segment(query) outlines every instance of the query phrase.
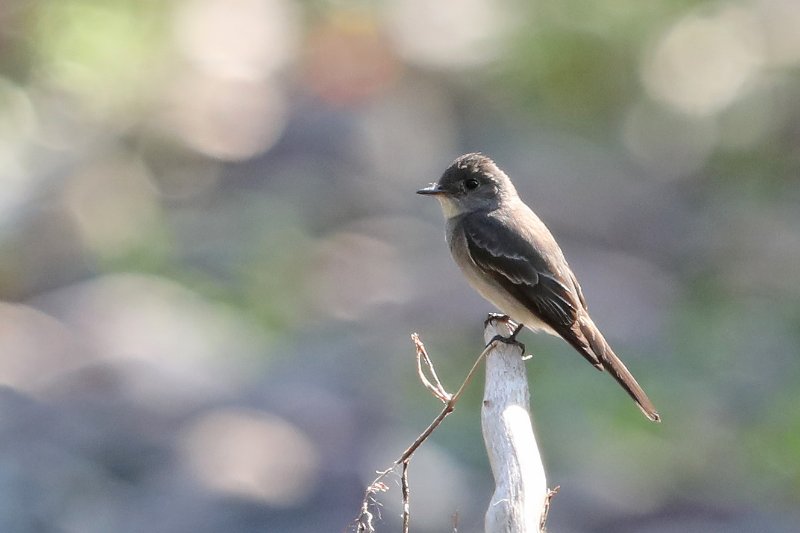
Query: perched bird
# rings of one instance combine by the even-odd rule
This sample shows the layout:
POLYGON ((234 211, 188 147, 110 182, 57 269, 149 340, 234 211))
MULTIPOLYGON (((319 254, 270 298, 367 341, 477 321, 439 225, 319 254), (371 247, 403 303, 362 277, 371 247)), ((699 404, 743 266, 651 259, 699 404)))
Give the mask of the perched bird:
POLYGON ((652 421, 661 421, 656 408, 630 372, 612 350, 590 317, 581 288, 555 239, 541 220, 519 197, 509 177, 490 159, 482 154, 472 153, 457 158, 446 170, 438 182, 418 191, 418 194, 435 196, 440 202, 446 221, 446 239, 453 257, 471 285, 487 300, 515 321, 535 331, 540 330, 563 338, 598 370, 607 370, 634 400, 645 415, 652 421))

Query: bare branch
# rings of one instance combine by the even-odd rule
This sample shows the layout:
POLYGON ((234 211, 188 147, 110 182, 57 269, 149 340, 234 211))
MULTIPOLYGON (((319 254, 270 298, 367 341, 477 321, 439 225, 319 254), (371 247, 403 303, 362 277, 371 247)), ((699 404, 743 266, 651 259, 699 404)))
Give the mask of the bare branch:
POLYGON ((401 466, 401 483, 403 503, 403 532, 407 533, 410 520, 408 469, 412 456, 421 445, 453 410, 464 391, 471 381, 478 367, 485 357, 496 345, 498 341, 492 340, 478 356, 455 394, 451 395, 445 390, 438 377, 431 359, 418 335, 415 333, 411 336, 415 346, 418 374, 424 386, 437 398, 445 404, 444 408, 431 423, 398 458, 390 468, 379 472, 376 478, 365 491, 360 513, 353 523, 358 533, 374 533, 373 518, 370 507, 376 505, 375 495, 379 492, 386 492, 389 488, 383 481, 389 474, 397 471, 397 467, 401 466), (430 374, 430 380, 427 376, 426 372, 430 374))
POLYGON ((450 395, 444 391, 450 398, 441 412, 431 423, 403 453, 394 464, 399 464, 409 460, 411 456, 416 450, 454 409, 457 403, 467 386, 471 381, 479 365, 488 352, 495 346, 498 341, 491 341, 485 348, 477 358, 466 377, 454 395, 450 395))
POLYGON ((413 333, 411 337, 416 349, 416 355, 418 375, 420 379, 425 386, 435 397, 446 403, 451 399, 451 395, 447 393, 440 381, 431 360, 428 355, 426 350, 417 333, 413 333), (426 371, 431 375, 433 382, 430 381, 426 375, 426 371))

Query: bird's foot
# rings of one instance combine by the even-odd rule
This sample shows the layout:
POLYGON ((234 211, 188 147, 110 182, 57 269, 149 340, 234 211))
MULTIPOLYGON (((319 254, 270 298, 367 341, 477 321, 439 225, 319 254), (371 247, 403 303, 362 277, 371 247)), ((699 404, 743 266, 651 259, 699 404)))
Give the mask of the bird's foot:
POLYGON ((522 329, 523 325, 518 323, 511 319, 508 315, 499 313, 489 313, 487 317, 484 321, 484 327, 488 326, 489 322, 494 320, 500 322, 504 322, 508 324, 514 331, 510 338, 515 338, 518 332, 522 329))
MULTIPOLYGON (((505 344, 518 346, 522 350, 523 358, 525 359, 526 346, 515 338, 523 328, 523 324, 516 324, 504 315, 500 315, 506 318, 510 325, 514 328, 511 334, 507 337, 503 336, 499 334, 494 336, 486 346, 496 341, 501 342, 505 344)), ((486 323, 493 318, 491 314, 486 323)))

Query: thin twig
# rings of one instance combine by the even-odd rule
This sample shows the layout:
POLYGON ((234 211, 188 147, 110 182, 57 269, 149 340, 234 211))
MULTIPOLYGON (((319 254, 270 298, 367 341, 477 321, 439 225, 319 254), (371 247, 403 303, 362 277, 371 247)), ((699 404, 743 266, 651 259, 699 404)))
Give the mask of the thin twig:
POLYGON ((408 460, 416 450, 454 409, 457 403, 467 386, 471 381, 480 363, 486 355, 495 345, 497 341, 493 341, 488 344, 475 361, 466 377, 455 394, 449 397, 444 408, 439 414, 431 423, 403 453, 394 463, 398 465, 408 460))
POLYGON ((403 532, 408 533, 410 518, 408 476, 408 466, 413 455, 419 447, 454 409, 456 404, 471 381, 479 365, 495 345, 497 341, 490 342, 478 356, 455 394, 451 395, 445 390, 436 373, 432 362, 423 344, 415 332, 411 337, 415 345, 417 360, 418 374, 425 387, 431 392, 434 397, 445 403, 445 407, 431 423, 401 455, 398 459, 394 461, 393 466, 383 471, 378 471, 378 475, 366 490, 359 515, 354 521, 357 533, 374 533, 373 516, 369 509, 370 505, 377 503, 374 498, 375 493, 388 491, 388 486, 382 481, 386 476, 396 471, 397 467, 401 465, 401 484, 403 503, 403 532), (423 367, 430 373, 432 381, 426 376, 423 367))
POLYGON ((545 532, 546 530, 546 523, 548 515, 550 508, 552 498, 559 492, 561 486, 556 486, 555 488, 549 489, 545 500, 544 509, 541 517, 540 526, 540 531, 545 532))
POLYGON ((424 385, 436 398, 440 399, 443 403, 447 403, 451 398, 444 388, 440 381, 430 358, 423 344, 419 338, 418 334, 414 333, 410 336, 415 345, 418 376, 424 385), (426 375, 426 369, 433 379, 433 384, 426 375))
POLYGON ((373 514, 369 511, 370 504, 375 505, 381 505, 375 499, 374 495, 380 492, 386 492, 390 488, 382 481, 390 472, 394 471, 394 467, 388 469, 378 473, 378 477, 366 488, 362 504, 360 516, 356 519, 356 531, 359 533, 374 533, 373 520, 373 514))

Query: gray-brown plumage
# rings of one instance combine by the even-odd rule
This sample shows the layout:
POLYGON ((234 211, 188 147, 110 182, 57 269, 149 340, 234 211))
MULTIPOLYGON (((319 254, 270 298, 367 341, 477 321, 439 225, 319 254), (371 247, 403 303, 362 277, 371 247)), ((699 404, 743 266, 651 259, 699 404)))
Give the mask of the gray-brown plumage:
POLYGON ((490 159, 480 154, 466 154, 455 160, 436 184, 416 192, 436 196, 440 202, 446 219, 446 236, 452 255, 472 286, 485 298, 514 320, 534 330, 542 330, 561 337, 571 345, 598 370, 607 370, 634 400, 646 416, 653 421, 660 421, 660 417, 652 403, 630 372, 615 354, 591 319, 579 284, 551 233, 530 208, 521 200, 507 175, 490 159))

